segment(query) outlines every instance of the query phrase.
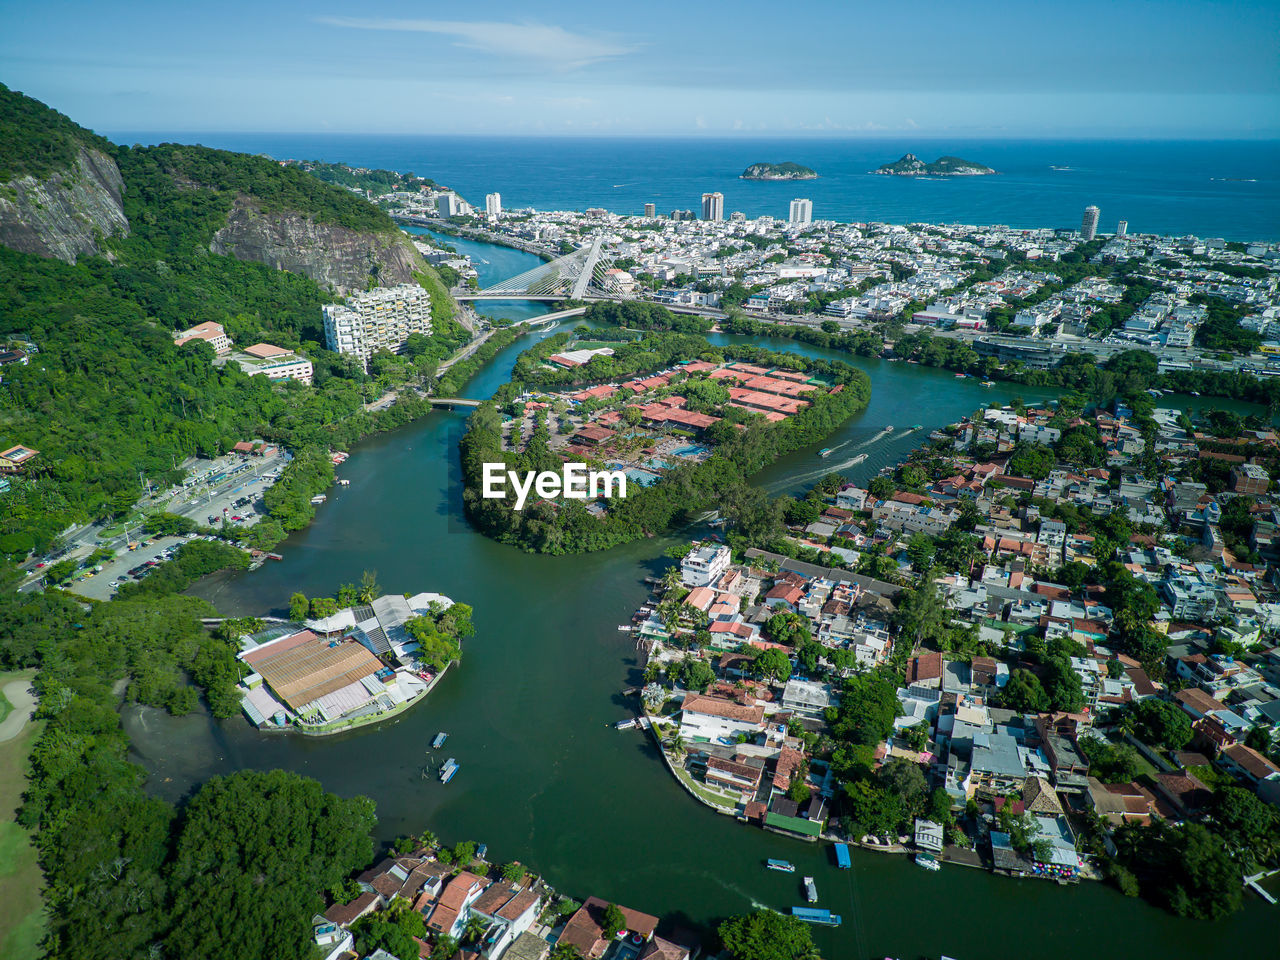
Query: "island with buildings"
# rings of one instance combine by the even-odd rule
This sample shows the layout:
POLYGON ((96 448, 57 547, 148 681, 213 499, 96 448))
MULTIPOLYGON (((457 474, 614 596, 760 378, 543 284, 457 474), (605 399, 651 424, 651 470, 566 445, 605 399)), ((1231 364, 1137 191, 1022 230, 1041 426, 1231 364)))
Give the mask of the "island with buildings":
POLYGON ((997 174, 995 170, 984 165, 952 156, 943 156, 933 162, 924 162, 910 152, 896 161, 885 164, 872 172, 881 175, 945 177, 943 176, 976 176, 997 174))
POLYGON ((811 168, 789 161, 780 163, 761 162, 752 164, 740 175, 740 179, 784 181, 789 180, 809 180, 818 178, 818 173, 811 168))
POLYGON ((349 588, 338 599, 294 597, 290 604, 293 621, 277 622, 237 637, 242 676, 239 685, 242 712, 260 729, 294 731, 312 735, 327 735, 395 717, 427 695, 461 655, 461 641, 473 633, 470 607, 435 593, 373 596, 367 585, 358 595, 349 588))
MULTIPOLYGON (((461 446, 465 503, 469 518, 486 534, 536 551, 558 553, 601 549, 663 531, 744 491, 749 476, 784 454, 817 442, 866 405, 870 393, 866 375, 850 366, 745 347, 715 347, 696 334, 619 329, 612 331, 556 334, 523 354, 516 362, 513 381, 473 413, 461 446), (627 493, 600 490, 584 501, 537 495, 524 504, 510 491, 503 497, 483 496, 485 465, 501 464, 504 471, 557 470, 570 462, 625 477, 627 493)), ((601 311, 616 321, 670 324, 675 316, 659 308, 642 311, 601 311)))

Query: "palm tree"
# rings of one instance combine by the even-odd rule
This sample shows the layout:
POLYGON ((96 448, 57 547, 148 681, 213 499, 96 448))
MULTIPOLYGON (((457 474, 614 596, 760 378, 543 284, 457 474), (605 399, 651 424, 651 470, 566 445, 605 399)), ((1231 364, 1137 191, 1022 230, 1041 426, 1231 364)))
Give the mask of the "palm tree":
POLYGON ((484 934, 487 928, 483 920, 476 916, 471 916, 467 921, 463 928, 462 935, 462 939, 476 945, 484 934))
POLYGON ((679 729, 677 728, 670 741, 670 746, 673 752, 680 753, 684 751, 685 743, 679 729))

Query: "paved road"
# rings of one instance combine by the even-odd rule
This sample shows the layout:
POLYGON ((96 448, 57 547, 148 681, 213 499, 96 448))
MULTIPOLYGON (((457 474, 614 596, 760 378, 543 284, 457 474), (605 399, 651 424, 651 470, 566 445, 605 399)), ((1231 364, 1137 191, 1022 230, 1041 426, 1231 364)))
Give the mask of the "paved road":
POLYGON ((36 700, 31 688, 31 680, 15 680, 4 685, 2 693, 14 708, 0 723, 0 743, 10 741, 20 734, 33 715, 36 707, 36 700))

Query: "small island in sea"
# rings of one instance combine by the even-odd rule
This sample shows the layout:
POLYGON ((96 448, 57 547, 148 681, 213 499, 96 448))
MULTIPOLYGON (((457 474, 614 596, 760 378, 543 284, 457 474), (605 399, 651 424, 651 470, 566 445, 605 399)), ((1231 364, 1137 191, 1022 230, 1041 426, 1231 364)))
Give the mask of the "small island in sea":
POLYGON ((793 162, 773 163, 760 162, 751 164, 741 175, 741 179, 754 180, 802 180, 815 179, 819 176, 814 170, 793 162))
POLYGON ((913 154, 907 153, 897 161, 883 165, 872 172, 879 175, 916 176, 969 176, 992 175, 998 173, 993 168, 952 156, 942 156, 937 161, 930 163, 923 162, 913 154))

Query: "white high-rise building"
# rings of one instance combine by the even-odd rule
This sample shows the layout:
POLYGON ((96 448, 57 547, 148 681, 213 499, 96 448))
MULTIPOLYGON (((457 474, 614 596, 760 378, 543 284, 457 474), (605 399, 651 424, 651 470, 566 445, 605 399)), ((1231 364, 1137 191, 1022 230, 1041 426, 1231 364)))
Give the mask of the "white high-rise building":
POLYGON ((1082 219, 1081 232, 1083 238, 1086 242, 1091 241, 1095 238, 1100 215, 1100 211, 1098 206, 1090 205, 1085 208, 1082 219))
POLYGON ((446 218, 463 215, 466 204, 457 194, 450 192, 439 196, 437 200, 437 208, 439 215, 446 218))
POLYGON ((485 199, 486 211, 486 215, 492 217, 496 217, 500 215, 502 211, 501 198, 500 193, 494 192, 486 195, 485 199))
POLYGON ((707 221, 720 221, 724 219, 724 198, 722 192, 704 193, 702 197, 702 220, 707 221))
POLYGON ((1115 237, 1120 238, 1125 237, 1127 233, 1128 224, 1126 220, 1118 221, 1115 237))
POLYGON ((415 284, 405 284, 353 294, 343 303, 324 306, 324 326, 329 349, 339 353, 357 355, 365 365, 371 355, 382 348, 397 354, 402 352, 410 335, 417 333, 430 336, 433 331, 431 319, 431 301, 429 291, 415 284))
POLYGON ((797 198, 790 201, 789 218, 789 222, 794 225, 806 225, 812 222, 812 201, 809 199, 803 199, 797 198))
POLYGON ((646 203, 644 206, 644 216, 647 218, 654 218, 656 215, 656 205, 653 203, 646 203))

